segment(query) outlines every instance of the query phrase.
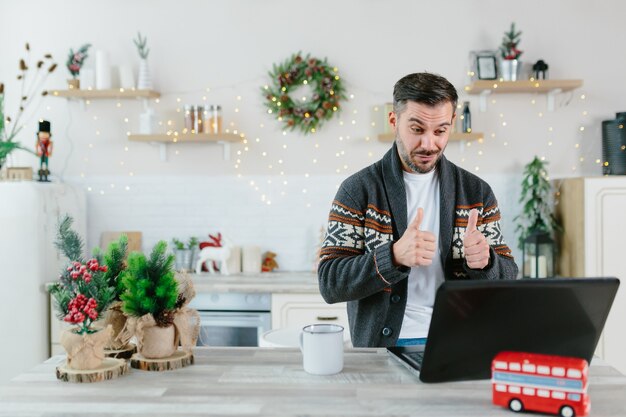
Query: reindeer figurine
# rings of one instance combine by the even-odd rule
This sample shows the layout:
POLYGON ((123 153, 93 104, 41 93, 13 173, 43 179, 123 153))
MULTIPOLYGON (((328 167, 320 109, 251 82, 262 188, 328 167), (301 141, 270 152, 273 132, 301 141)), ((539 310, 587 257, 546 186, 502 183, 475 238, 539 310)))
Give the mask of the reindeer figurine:
POLYGON ((206 262, 207 270, 212 274, 216 273, 213 263, 214 261, 219 263, 219 269, 222 274, 229 275, 227 263, 231 253, 232 243, 228 238, 222 238, 221 234, 219 234, 217 239, 210 236, 218 246, 204 246, 201 250, 198 256, 198 260, 196 264, 196 273, 200 274, 202 271, 202 264, 206 262))

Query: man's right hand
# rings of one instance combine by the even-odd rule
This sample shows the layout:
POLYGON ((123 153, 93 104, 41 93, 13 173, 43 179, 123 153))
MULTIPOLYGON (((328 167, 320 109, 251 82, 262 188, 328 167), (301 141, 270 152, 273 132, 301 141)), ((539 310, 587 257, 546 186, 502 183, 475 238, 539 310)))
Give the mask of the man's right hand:
POLYGON ((409 267, 415 267, 431 265, 435 254, 436 244, 436 237, 430 232, 420 230, 421 223, 423 218, 423 209, 419 208, 416 216, 412 223, 409 224, 404 234, 398 241, 394 243, 392 249, 394 261, 395 265, 403 265, 409 267))

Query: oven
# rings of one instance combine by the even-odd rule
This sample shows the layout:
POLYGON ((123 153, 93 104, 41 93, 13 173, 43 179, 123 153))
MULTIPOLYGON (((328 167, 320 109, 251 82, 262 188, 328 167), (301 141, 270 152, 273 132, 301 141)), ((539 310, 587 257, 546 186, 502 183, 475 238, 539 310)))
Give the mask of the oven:
POLYGON ((189 306, 197 310, 200 316, 200 329, 197 346, 258 346, 262 334, 271 329, 271 317, 270 313, 271 297, 270 293, 198 293, 189 306))

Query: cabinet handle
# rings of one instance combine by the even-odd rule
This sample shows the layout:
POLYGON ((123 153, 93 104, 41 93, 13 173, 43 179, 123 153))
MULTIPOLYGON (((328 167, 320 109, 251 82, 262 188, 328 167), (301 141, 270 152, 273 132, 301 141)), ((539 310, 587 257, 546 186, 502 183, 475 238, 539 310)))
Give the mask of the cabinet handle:
POLYGON ((338 320, 338 316, 317 316, 317 320, 322 321, 331 321, 338 320))

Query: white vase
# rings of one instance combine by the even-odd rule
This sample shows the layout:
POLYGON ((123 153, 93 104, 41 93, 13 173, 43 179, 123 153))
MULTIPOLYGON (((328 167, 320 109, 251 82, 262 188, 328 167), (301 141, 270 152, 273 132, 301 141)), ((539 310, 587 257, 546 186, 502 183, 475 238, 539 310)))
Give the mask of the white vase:
POLYGON ((150 90, 153 88, 151 75, 149 69, 148 64, 146 59, 141 59, 140 62, 138 78, 138 84, 137 88, 140 90, 150 90))
POLYGON ((112 85, 111 72, 108 55, 105 51, 99 50, 96 53, 96 89, 110 89, 112 85))
POLYGON ((521 68, 521 63, 518 59, 508 60, 504 59, 500 61, 500 70, 501 72, 500 77, 505 81, 517 81, 519 77, 519 73, 521 68))
POLYGON ((148 107, 139 117, 139 134, 150 134, 154 133, 155 129, 156 121, 154 109, 148 107))

